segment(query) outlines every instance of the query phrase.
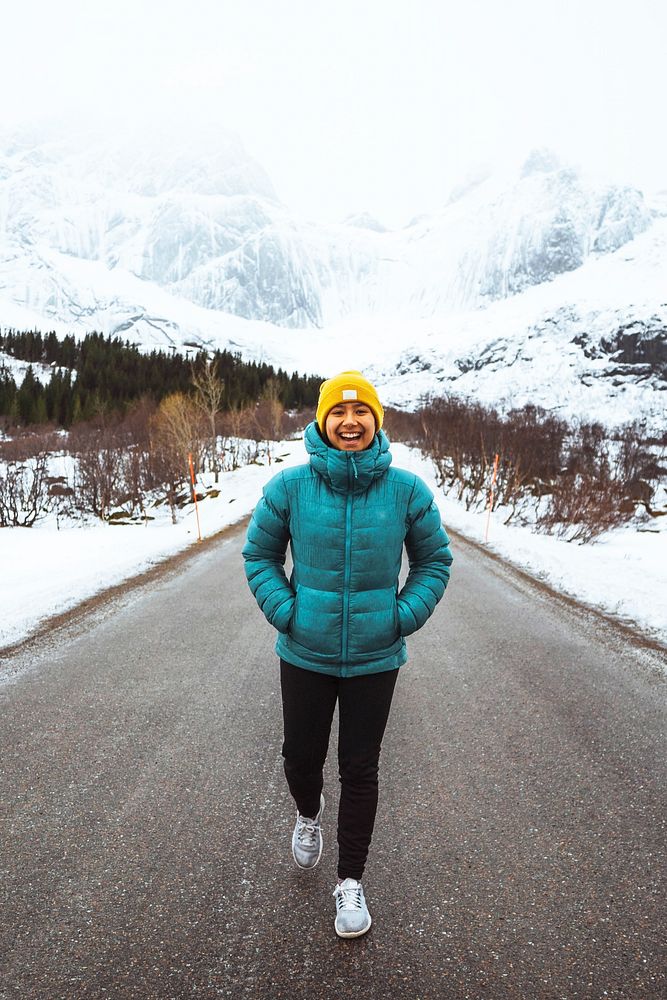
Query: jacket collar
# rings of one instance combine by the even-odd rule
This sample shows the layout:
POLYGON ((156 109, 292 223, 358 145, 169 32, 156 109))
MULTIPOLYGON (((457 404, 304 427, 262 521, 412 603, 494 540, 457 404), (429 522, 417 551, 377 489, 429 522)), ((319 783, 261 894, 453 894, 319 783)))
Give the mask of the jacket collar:
POLYGON ((387 471, 392 461, 388 438, 380 428, 368 448, 360 452, 347 452, 331 447, 322 437, 317 424, 314 420, 305 428, 304 439, 306 449, 310 456, 310 464, 329 484, 334 491, 342 493, 360 493, 365 491, 374 479, 380 477, 387 471))

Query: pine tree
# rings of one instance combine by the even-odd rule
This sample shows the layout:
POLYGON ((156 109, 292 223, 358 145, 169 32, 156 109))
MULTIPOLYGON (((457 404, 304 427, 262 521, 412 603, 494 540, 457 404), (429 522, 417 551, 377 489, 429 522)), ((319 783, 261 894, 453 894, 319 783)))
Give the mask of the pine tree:
MULTIPOLYGON (((36 378, 32 367, 30 364, 27 369, 21 386, 17 394, 17 405, 19 418, 22 424, 31 424, 37 422, 38 410, 38 401, 42 393, 42 387, 40 382, 36 378)), ((47 412, 44 407, 44 414, 47 412)))

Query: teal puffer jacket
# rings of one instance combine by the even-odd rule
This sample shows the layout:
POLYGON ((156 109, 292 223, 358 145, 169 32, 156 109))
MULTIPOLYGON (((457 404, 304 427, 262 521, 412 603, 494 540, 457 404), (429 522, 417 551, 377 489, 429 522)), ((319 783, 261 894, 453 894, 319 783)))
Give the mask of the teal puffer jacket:
POLYGON ((291 664, 339 677, 396 669, 407 660, 405 637, 422 627, 443 595, 449 578, 452 555, 431 491, 417 475, 391 467, 388 437, 380 430, 367 450, 356 453, 341 451, 326 444, 315 422, 306 427, 305 442, 311 463, 279 472, 266 486, 251 519, 243 552, 247 579, 262 612, 279 633, 275 651, 291 664), (409 561, 409 574, 402 590, 397 592, 404 543, 409 561), (291 546, 293 569, 288 582, 284 569, 288 541, 291 546))

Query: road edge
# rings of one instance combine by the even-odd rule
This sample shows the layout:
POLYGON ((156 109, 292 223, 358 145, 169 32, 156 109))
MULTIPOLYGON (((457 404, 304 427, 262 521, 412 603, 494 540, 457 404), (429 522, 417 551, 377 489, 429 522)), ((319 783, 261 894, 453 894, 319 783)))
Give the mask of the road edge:
POLYGON ((119 597, 148 585, 176 571, 205 551, 229 536, 233 536, 248 524, 252 514, 248 513, 238 520, 222 528, 199 541, 193 541, 187 547, 160 559, 148 568, 133 574, 120 582, 103 589, 64 611, 45 618, 37 626, 21 639, 8 645, 0 647, 0 669, 4 661, 26 652, 33 645, 47 638, 55 638, 61 633, 82 621, 91 613, 111 603, 119 597))
POLYGON ((645 632, 639 623, 624 620, 598 607, 557 588, 553 584, 534 575, 520 565, 514 562, 507 556, 489 549, 483 543, 447 526, 448 535, 471 547, 492 561, 508 569, 526 583, 558 601, 570 610, 591 615, 610 626, 624 638, 640 648, 667 655, 667 643, 645 632))
MULTIPOLYGON (((119 583, 104 589, 63 612, 46 618, 33 630, 16 642, 0 648, 0 669, 4 661, 27 652, 34 645, 47 638, 55 638, 59 634, 85 620, 89 614, 111 603, 119 597, 148 585, 179 569, 200 554, 228 537, 232 537, 246 527, 250 520, 251 512, 199 542, 194 542, 185 548, 160 560, 149 568, 131 576, 119 583)), ((451 538, 474 549, 483 556, 513 573, 526 583, 559 602, 572 611, 592 615, 639 648, 667 655, 667 644, 642 631, 638 623, 630 623, 572 596, 530 573, 507 557, 488 548, 482 543, 448 526, 447 531, 451 538)))

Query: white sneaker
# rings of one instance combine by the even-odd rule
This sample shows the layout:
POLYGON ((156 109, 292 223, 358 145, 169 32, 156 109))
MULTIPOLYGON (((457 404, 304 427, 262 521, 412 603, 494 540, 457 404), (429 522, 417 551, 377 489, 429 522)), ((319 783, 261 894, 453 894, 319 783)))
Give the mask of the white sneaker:
POLYGON ((350 938, 360 936, 366 933, 371 925, 371 917, 367 907, 361 882, 352 878, 346 878, 343 882, 338 884, 334 890, 333 895, 336 899, 337 915, 335 921, 335 929, 338 936, 344 938, 350 938))
POLYGON ((323 814, 325 803, 323 794, 321 794, 319 811, 314 818, 303 817, 297 810, 297 818, 292 838, 292 853, 297 866, 302 869, 310 869, 315 867, 320 860, 323 848, 323 840, 320 822, 323 814))

